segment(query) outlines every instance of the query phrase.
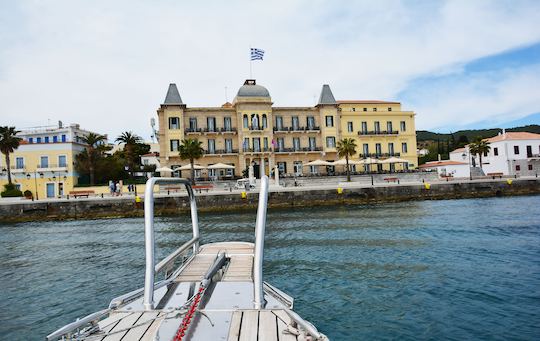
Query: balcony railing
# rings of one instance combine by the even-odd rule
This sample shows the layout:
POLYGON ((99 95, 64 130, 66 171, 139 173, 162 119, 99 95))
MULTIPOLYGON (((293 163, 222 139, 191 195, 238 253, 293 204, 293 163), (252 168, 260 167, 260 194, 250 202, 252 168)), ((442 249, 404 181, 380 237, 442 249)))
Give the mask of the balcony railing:
POLYGON ((50 163, 46 164, 39 164, 38 163, 37 168, 45 169, 60 168, 66 168, 68 167, 67 164, 53 164, 50 163))
POLYGON ((256 153, 266 153, 271 152, 271 149, 269 148, 248 148, 244 147, 243 150, 243 152, 256 153))
POLYGON ((221 127, 223 128, 188 128, 184 130, 185 134, 202 133, 235 133, 237 132, 237 128, 227 128, 221 127))
POLYGON ((394 157, 399 157, 401 153, 397 152, 393 152, 395 153, 366 153, 368 154, 360 153, 359 156, 361 158, 365 158, 369 157, 376 158, 387 157, 391 157, 396 156, 394 157))
POLYGON ((212 151, 210 150, 205 150, 205 154, 210 155, 229 154, 236 154, 238 153, 238 149, 216 149, 212 151))
POLYGON ((302 148, 276 148, 275 151, 277 153, 282 153, 301 152, 317 152, 322 151, 322 148, 320 147, 306 147, 302 148))
POLYGON ((385 131, 380 131, 375 130, 377 131, 358 131, 358 135, 360 136, 379 135, 395 135, 399 134, 399 131, 395 130, 389 131, 383 130, 385 131))
POLYGON ((320 131, 320 127, 318 126, 309 126, 307 127, 274 127, 273 130, 275 132, 297 132, 316 131, 320 131))

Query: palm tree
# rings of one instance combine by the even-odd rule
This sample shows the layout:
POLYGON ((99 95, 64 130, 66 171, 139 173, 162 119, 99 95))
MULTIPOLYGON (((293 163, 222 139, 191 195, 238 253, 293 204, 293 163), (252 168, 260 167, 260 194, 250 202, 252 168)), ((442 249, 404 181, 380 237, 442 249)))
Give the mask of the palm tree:
POLYGON ((104 142, 107 140, 106 136, 94 133, 92 132, 82 138, 83 143, 87 144, 86 150, 87 152, 87 160, 90 176, 90 184, 94 186, 95 180, 95 167, 98 156, 101 156, 101 153, 105 150, 104 146, 104 142))
POLYGON ((8 178, 8 184, 11 185, 12 183, 11 177, 10 160, 9 154, 14 152, 14 150, 18 148, 22 140, 23 139, 15 135, 20 132, 15 129, 15 127, 2 126, 0 129, 0 150, 5 156, 8 178))
POLYGON ((355 140, 351 138, 346 138, 337 142, 337 149, 338 155, 340 158, 345 157, 346 161, 347 177, 347 181, 350 182, 351 180, 350 176, 349 157, 355 155, 356 153, 356 148, 357 146, 355 140))
POLYGON ((474 142, 469 145, 469 150, 472 155, 474 155, 478 154, 479 156, 479 161, 480 167, 482 170, 482 158, 483 154, 487 154, 490 150, 491 148, 488 142, 480 137, 478 137, 474 142))
POLYGON ((128 165, 129 170, 133 170, 134 162, 135 164, 134 155, 134 149, 135 145, 142 142, 142 138, 130 131, 126 131, 121 134, 115 141, 120 143, 124 143, 124 149, 126 154, 126 158, 128 165))
POLYGON ((182 160, 189 159, 191 167, 191 180, 194 185, 195 183, 194 160, 195 160, 203 156, 204 150, 202 147, 202 143, 196 139, 192 139, 188 138, 189 139, 183 139, 179 148, 179 155, 182 160))

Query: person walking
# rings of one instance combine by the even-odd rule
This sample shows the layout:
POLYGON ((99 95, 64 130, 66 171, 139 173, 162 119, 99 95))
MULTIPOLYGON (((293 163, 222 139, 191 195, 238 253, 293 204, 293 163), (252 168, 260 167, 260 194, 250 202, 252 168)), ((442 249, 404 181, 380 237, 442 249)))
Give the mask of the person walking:
POLYGON ((110 180, 109 183, 109 187, 110 195, 114 197, 115 187, 114 181, 110 180))

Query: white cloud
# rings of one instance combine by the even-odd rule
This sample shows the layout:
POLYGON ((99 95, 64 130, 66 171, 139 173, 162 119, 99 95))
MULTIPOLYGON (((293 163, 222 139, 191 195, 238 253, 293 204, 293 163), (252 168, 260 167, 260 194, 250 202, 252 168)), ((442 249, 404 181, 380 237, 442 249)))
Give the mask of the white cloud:
MULTIPOLYGON (((312 105, 323 83, 330 83, 337 98, 344 99, 394 99, 418 77, 436 74, 452 74, 462 71, 460 66, 472 60, 540 41, 540 4, 532 2, 451 1, 418 3, 387 1, 357 3, 316 1, 242 2, 238 1, 186 3, 174 1, 57 1, 21 1, 18 8, 1 7, 18 19, 0 20, 0 86, 0 110, 3 122, 21 127, 47 124, 47 119, 79 123, 85 128, 113 135, 128 129, 149 137, 149 120, 163 99, 169 82, 178 82, 182 97, 189 106, 212 106, 224 103, 224 87, 228 85, 229 101, 249 74, 248 47, 252 45, 267 50, 265 62, 254 62, 254 76, 271 91, 275 105, 312 105)), ((512 92, 521 99, 530 87, 523 84, 536 84, 539 77, 523 68, 520 79, 509 70, 506 77, 495 77, 490 83, 481 79, 467 91, 442 87, 460 97, 447 97, 440 90, 441 102, 430 98, 403 106, 419 112, 417 125, 428 129, 454 121, 456 102, 485 107, 490 100, 483 88, 493 86, 503 92, 499 99, 512 92)), ((479 120, 505 113, 517 116, 540 110, 537 101, 516 101, 510 99, 497 101, 496 111, 480 110, 465 116, 467 107, 463 106, 462 117, 479 120)))

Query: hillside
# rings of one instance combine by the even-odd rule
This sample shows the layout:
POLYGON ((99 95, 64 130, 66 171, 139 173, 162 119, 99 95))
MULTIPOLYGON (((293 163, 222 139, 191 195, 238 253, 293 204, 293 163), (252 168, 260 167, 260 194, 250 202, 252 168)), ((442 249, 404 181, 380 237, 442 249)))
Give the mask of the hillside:
MULTIPOLYGON (((487 138, 495 136, 503 130, 500 128, 495 128, 491 129, 463 130, 453 132, 454 138, 458 141, 461 136, 466 136, 467 140, 472 141, 477 137, 480 136, 483 138, 487 138)), ((426 141, 438 141, 436 140, 445 141, 451 139, 451 134, 436 133, 424 130, 418 130, 417 133, 417 142, 426 141)), ((518 127, 507 129, 505 131, 514 132, 529 132, 536 133, 540 134, 540 125, 527 125, 525 126, 518 127)))

